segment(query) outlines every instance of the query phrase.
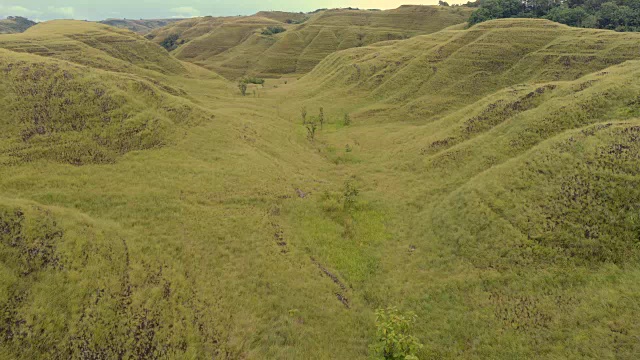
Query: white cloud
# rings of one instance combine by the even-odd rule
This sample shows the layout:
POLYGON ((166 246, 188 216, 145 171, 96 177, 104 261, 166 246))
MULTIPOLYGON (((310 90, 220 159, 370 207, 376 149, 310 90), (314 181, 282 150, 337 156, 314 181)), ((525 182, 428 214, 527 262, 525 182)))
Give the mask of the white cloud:
POLYGON ((23 7, 24 6, 8 6, 0 5, 0 12, 8 16, 30 16, 37 15, 41 14, 41 12, 23 7))
POLYGON ((197 9, 193 7, 187 6, 183 7, 179 7, 171 9, 169 10, 176 15, 172 16, 174 17, 179 18, 185 18, 201 16, 200 15, 201 12, 197 9))
POLYGON ((73 7, 58 7, 48 6, 48 11, 52 13, 61 15, 69 18, 73 18, 75 13, 75 11, 73 7))

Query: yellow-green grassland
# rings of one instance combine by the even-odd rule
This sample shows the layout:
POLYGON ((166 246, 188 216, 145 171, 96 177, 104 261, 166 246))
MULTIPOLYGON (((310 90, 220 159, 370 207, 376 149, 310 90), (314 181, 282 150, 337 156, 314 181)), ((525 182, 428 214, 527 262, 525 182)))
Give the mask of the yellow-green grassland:
POLYGON ((539 19, 500 19, 466 27, 470 9, 408 6, 389 11, 329 10, 311 14, 264 12, 249 17, 188 19, 171 23, 144 36, 103 24, 68 20, 40 23, 21 33, 0 36, 0 359, 384 359, 376 349, 376 310, 391 307, 418 315, 411 332, 422 345, 414 355, 420 359, 638 359, 640 348, 640 34, 575 28, 539 19), (172 34, 179 35, 169 52, 160 45, 172 34), (269 26, 283 26, 284 32, 263 35, 269 26), (244 80, 249 77, 266 77, 265 83, 244 80))

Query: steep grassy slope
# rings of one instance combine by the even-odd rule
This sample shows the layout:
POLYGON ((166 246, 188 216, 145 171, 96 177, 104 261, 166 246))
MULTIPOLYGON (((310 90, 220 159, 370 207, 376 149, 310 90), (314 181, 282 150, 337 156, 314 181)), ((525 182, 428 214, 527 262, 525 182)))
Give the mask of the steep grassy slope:
POLYGON ((127 29, 140 34, 147 34, 155 29, 170 25, 171 24, 184 19, 142 19, 138 20, 128 19, 108 19, 99 22, 103 24, 120 28, 127 29))
POLYGON ((178 126, 191 126, 211 116, 188 100, 184 90, 166 83, 166 77, 178 74, 188 75, 188 69, 157 46, 127 32, 96 24, 68 21, 59 21, 38 25, 24 34, 2 37, 0 46, 12 51, 2 50, 0 65, 4 70, 0 83, 3 91, 0 107, 6 114, 13 114, 2 120, 3 130, 2 161, 8 163, 30 161, 45 158, 75 164, 114 162, 117 157, 130 151, 158 147, 167 144, 178 126))
POLYGON ((0 34, 5 34, 20 33, 25 31, 32 26, 36 25, 36 23, 26 18, 22 17, 16 17, 10 16, 5 19, 0 20, 0 34))
POLYGON ((501 20, 479 25, 465 31, 457 30, 442 31, 430 36, 422 36, 398 43, 382 43, 372 47, 356 49, 331 55, 308 76, 300 87, 306 96, 312 97, 325 92, 330 96, 335 96, 335 92, 368 94, 369 101, 374 99, 379 110, 386 108, 402 111, 407 119, 416 118, 423 120, 436 117, 505 87, 522 83, 575 79, 588 73, 637 57, 637 37, 633 34, 623 35, 607 32, 572 28, 544 20, 501 20))
MULTIPOLYGON (((330 122, 319 134, 320 148, 336 166, 359 181, 365 197, 385 211, 390 240, 379 246, 384 254, 366 280, 353 281, 355 264, 324 250, 328 240, 320 235, 331 228, 318 218, 326 209, 326 200, 316 199, 317 214, 305 218, 307 223, 296 228, 296 239, 345 277, 375 307, 397 304, 418 312, 420 337, 426 344, 423 358, 633 358, 639 349, 635 340, 640 330, 631 320, 640 315, 637 258, 640 252, 638 173, 639 79, 638 36, 602 31, 582 31, 535 19, 493 21, 464 31, 446 31, 397 43, 341 52, 326 58, 315 70, 287 90, 306 100, 287 106, 295 120, 301 105, 313 109, 323 105, 330 122), (342 115, 350 110, 355 125, 343 127, 342 115)), ((347 232, 349 222, 338 223, 347 232)))
POLYGON ((567 28, 547 21, 512 19, 488 22, 467 30, 448 29, 429 35, 341 51, 326 58, 300 81, 271 80, 245 97, 215 75, 178 60, 140 37, 82 22, 38 24, 29 37, 0 37, 0 106, 2 110, 0 151, 0 358, 229 358, 375 359, 375 309, 390 306, 417 313, 419 319, 413 332, 425 346, 418 354, 420 359, 554 359, 563 358, 634 359, 638 355, 640 285, 640 195, 639 189, 640 70, 639 35, 567 28), (109 161, 68 161, 67 148, 58 144, 88 144, 89 153, 107 153, 109 161), (299 113, 305 106, 308 119, 317 118, 322 105, 325 122, 311 141, 299 113), (32 44, 53 49, 38 56, 32 44), (91 38, 90 45, 76 45, 74 38, 91 38), (130 122, 146 126, 140 131, 128 131, 130 122), (344 113, 351 113, 352 125, 343 124, 344 113), (84 58, 75 55, 80 47, 89 54, 84 58), (114 35, 124 43, 113 46, 114 35))
POLYGON ((0 47, 17 52, 22 52, 65 60, 79 64, 110 71, 134 73, 147 76, 186 74, 185 66, 170 56, 159 46, 150 43, 143 38, 128 31, 100 24, 79 21, 57 20, 39 24, 29 29, 25 33, 5 36, 0 37, 0 47))
POLYGON ((0 108, 3 113, 11 114, 0 121, 2 128, 0 151, 0 162, 8 163, 31 161, 43 158, 79 165, 87 163, 109 163, 129 151, 147 149, 162 146, 171 141, 171 134, 180 125, 192 125, 208 117, 205 112, 179 96, 180 91, 175 89, 170 94, 165 87, 161 87, 141 78, 104 72, 74 65, 64 62, 22 55, 0 49, 0 67, 4 70, 0 82, 3 95, 0 101, 0 108))
POLYGON ((154 41, 160 42, 171 34, 178 34, 185 43, 174 52, 177 58, 212 69, 229 78, 236 78, 244 75, 279 76, 285 74, 303 74, 309 71, 325 57, 335 51, 367 45, 375 42, 407 38, 415 35, 432 33, 453 25, 464 23, 471 10, 463 7, 453 9, 440 7, 418 6, 404 6, 397 9, 385 11, 375 11, 339 9, 323 11, 313 15, 301 25, 285 25, 286 19, 297 20, 293 15, 281 14, 277 16, 264 12, 248 18, 216 18, 188 20, 152 33, 154 41), (259 32, 266 27, 277 25, 285 27, 287 31, 277 35, 263 35, 259 32), (269 23, 265 19, 281 22, 276 24, 269 23))

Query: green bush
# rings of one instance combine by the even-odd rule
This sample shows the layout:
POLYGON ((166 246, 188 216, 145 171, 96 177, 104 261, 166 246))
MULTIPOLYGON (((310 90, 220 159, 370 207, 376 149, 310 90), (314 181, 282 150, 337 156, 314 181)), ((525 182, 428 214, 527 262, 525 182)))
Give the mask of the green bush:
POLYGON ((266 35, 268 36, 273 35, 284 32, 287 30, 281 26, 270 26, 268 27, 262 31, 262 35, 266 35))
POLYGON ((171 51, 176 49, 178 45, 178 43, 179 35, 175 34, 171 34, 173 35, 170 35, 162 41, 160 45, 166 49, 167 51, 171 51))
POLYGON ((345 182, 345 186, 343 194, 344 198, 343 205, 344 211, 348 211, 354 208, 357 200, 357 196, 359 195, 359 191, 351 179, 345 182))
POLYGON ((376 312, 376 317, 377 337, 378 343, 374 346, 377 353, 385 360, 418 360, 416 354, 423 346, 415 336, 409 334, 412 326, 418 318, 413 312, 402 314, 394 307, 386 309, 378 309, 376 312))

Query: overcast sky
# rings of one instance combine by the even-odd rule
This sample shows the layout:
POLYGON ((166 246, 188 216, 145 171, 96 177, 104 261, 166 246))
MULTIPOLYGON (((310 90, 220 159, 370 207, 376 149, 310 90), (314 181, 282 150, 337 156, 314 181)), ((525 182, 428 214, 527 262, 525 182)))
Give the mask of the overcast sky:
POLYGON ((390 9, 407 3, 414 4, 435 4, 438 0, 289 0, 0 0, 0 17, 13 16, 22 16, 41 21, 53 19, 68 18, 95 20, 100 20, 108 18, 127 18, 131 19, 185 17, 211 15, 215 16, 238 15, 249 15, 261 10, 310 11, 321 8, 349 7, 390 9))

